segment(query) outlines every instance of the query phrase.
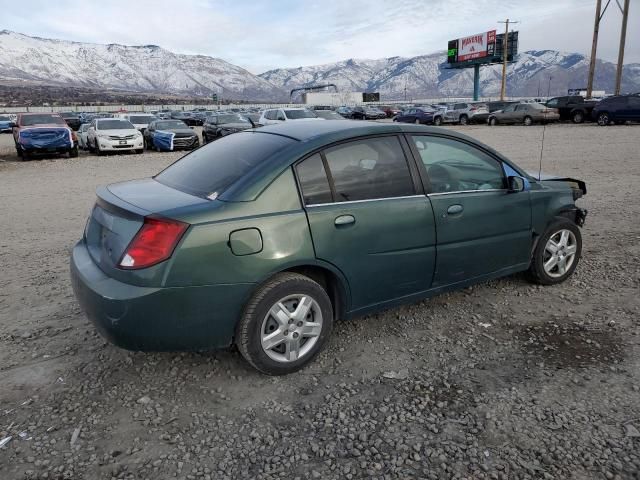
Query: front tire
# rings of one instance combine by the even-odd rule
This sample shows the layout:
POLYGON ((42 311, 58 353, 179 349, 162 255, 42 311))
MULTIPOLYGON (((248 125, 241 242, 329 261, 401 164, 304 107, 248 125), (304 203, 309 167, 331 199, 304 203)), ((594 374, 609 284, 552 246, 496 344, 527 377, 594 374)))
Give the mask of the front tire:
POLYGON ((320 352, 330 334, 333 324, 333 310, 331 302, 325 290, 315 281, 305 276, 294 273, 281 273, 276 275, 260 287, 246 305, 237 327, 235 343, 243 356, 255 369, 269 375, 282 375, 294 372, 304 367, 320 352))
POLYGON ((459 124, 462 125, 467 125, 468 123, 468 119, 467 115, 461 115, 459 118, 459 124))
POLYGON ((440 116, 436 116, 433 121, 434 125, 437 126, 441 126, 442 124, 442 118, 440 116))
POLYGON ((490 126, 496 126, 497 124, 498 123, 496 118, 495 117, 491 117, 488 122, 490 126))
POLYGON ((531 126, 533 123, 533 119, 529 116, 525 116, 523 120, 523 124, 526 126, 531 126))
POLYGON ((421 124, 420 119, 416 118, 415 123, 416 125, 420 125, 421 124))
POLYGON ((573 274, 580 260, 582 245, 580 229, 575 223, 567 219, 561 218, 551 224, 540 238, 534 251, 531 265, 528 273, 531 281, 544 285, 551 285, 563 282, 573 274))

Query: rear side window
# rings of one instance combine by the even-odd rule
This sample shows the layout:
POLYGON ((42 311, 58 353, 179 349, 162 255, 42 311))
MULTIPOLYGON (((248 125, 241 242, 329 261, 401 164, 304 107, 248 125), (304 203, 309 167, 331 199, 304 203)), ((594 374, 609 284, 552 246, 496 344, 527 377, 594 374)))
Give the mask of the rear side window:
POLYGON ((298 179, 301 187, 304 204, 307 205, 319 204, 332 202, 332 197, 329 183, 322 159, 320 154, 315 154, 305 160, 296 167, 298 179))
POLYGON ((336 202, 395 197, 413 195, 415 191, 406 159, 400 143, 397 137, 393 136, 359 140, 334 147, 325 151, 326 160, 335 186, 336 202))
POLYGON ((176 189, 198 196, 214 199, 234 183, 263 161, 276 152, 296 141, 283 136, 252 132, 243 132, 224 137, 200 148, 185 156, 164 170, 154 178, 161 183, 176 189))

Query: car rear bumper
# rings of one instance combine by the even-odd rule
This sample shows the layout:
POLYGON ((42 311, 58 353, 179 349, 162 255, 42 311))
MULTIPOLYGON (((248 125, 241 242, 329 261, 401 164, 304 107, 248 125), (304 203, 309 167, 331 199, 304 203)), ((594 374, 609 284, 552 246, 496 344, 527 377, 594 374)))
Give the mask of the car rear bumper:
POLYGON ((107 276, 92 260, 84 242, 80 240, 72 251, 70 268, 73 290, 81 307, 100 333, 113 344, 129 350, 149 351, 209 350, 228 346, 232 343, 236 323, 243 305, 253 288, 254 284, 232 284, 185 287, 144 287, 127 284, 107 276))

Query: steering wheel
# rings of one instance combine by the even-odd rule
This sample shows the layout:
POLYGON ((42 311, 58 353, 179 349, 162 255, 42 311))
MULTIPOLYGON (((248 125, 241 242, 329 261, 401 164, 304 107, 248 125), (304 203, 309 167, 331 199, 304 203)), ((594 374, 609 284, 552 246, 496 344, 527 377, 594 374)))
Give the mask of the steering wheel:
POLYGON ((450 174, 447 169, 440 165, 431 165, 427 170, 427 172, 431 186, 434 192, 439 193, 453 191, 453 182, 450 174))

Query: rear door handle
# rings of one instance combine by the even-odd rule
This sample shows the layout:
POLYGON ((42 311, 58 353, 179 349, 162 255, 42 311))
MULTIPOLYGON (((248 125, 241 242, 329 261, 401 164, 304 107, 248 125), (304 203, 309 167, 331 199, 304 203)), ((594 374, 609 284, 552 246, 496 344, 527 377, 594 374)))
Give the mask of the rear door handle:
POLYGON ((355 223, 355 217, 352 215, 341 215, 336 218, 335 219, 334 224, 337 226, 347 225, 355 223))
POLYGON ((447 210, 447 213, 452 214, 458 214, 462 212, 463 210, 463 206, 459 204, 456 204, 449 206, 447 210))

